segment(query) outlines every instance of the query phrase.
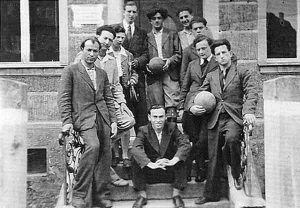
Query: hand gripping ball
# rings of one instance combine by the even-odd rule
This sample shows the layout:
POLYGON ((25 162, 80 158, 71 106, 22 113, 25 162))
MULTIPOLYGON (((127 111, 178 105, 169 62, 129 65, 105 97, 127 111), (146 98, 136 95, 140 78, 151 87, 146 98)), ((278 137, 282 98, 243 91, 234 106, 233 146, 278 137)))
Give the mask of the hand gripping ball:
POLYGON ((207 91, 200 91, 196 96, 194 100, 194 104, 202 106, 208 113, 212 111, 213 111, 216 106, 216 101, 215 96, 211 93, 207 91))
POLYGON ((159 57, 155 57, 153 58, 149 61, 149 62, 148 66, 150 71, 154 74, 156 75, 159 74, 163 73, 163 67, 165 64, 165 62, 159 57))

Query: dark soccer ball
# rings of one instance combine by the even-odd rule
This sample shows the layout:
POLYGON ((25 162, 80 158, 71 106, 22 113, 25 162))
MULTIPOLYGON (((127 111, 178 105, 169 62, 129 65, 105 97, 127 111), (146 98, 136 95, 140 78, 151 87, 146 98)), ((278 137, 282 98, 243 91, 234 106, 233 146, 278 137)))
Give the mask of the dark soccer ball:
POLYGON ((163 66, 165 65, 165 61, 164 61, 159 57, 155 57, 153 58, 149 61, 149 62, 148 66, 150 71, 155 75, 162 74, 163 72, 163 66))

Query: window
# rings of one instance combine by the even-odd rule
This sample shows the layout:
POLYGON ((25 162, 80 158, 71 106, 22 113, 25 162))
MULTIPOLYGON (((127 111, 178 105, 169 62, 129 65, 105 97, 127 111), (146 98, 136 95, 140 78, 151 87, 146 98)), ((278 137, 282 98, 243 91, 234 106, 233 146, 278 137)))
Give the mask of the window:
POLYGON ((264 1, 259 1, 259 15, 258 20, 259 24, 258 28, 259 42, 258 50, 259 64, 264 65, 287 65, 285 64, 294 65, 292 64, 300 65, 300 33, 299 29, 300 21, 300 3, 296 0, 266 0, 264 1))
POLYGON ((0 0, 0 60, 1 66, 12 65, 38 65, 42 66, 54 64, 67 64, 67 44, 68 40, 67 29, 67 1, 51 0, 0 0))

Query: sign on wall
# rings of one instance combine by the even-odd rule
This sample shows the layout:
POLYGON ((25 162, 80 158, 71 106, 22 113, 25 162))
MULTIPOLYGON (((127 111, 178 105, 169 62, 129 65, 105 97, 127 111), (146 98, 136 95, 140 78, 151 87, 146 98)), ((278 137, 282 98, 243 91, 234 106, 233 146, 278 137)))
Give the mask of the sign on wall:
POLYGON ((72 23, 74 27, 80 27, 83 25, 103 25, 104 23, 103 14, 104 6, 106 5, 102 4, 82 4, 80 5, 72 5, 71 8, 73 12, 73 23, 72 23))

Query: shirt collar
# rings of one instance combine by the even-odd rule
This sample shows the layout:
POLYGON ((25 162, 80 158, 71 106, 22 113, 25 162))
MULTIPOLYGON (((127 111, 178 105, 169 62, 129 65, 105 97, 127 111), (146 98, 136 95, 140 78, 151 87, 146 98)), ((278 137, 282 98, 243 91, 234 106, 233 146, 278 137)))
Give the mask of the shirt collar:
MULTIPOLYGON (((208 62, 212 59, 213 55, 212 54, 206 59, 208 62)), ((201 59, 201 63, 199 64, 203 64, 204 63, 204 59, 201 59)))
POLYGON ((87 67, 84 63, 82 59, 81 61, 82 66, 83 65, 86 70, 95 70, 95 66, 94 64, 92 68, 87 67))
MULTIPOLYGON (((128 56, 124 47, 123 46, 119 46, 121 47, 121 51, 120 49, 119 54, 127 57, 128 56)), ((107 54, 110 55, 112 53, 114 53, 112 46, 109 46, 111 47, 107 50, 107 54)))
POLYGON ((102 61, 100 56, 98 56, 98 59, 104 63, 109 60, 112 59, 116 59, 114 57, 107 53, 106 54, 102 59, 102 61))
POLYGON ((190 30, 183 29, 183 31, 182 29, 183 33, 190 35, 192 34, 192 31, 190 30))
POLYGON ((159 31, 154 30, 156 29, 152 29, 153 34, 156 35, 161 34, 163 30, 163 28, 159 31))
POLYGON ((131 26, 131 31, 134 31, 135 26, 134 22, 130 24, 129 23, 128 24, 124 18, 123 20, 123 24, 124 28, 126 31, 127 32, 129 25, 131 26))

